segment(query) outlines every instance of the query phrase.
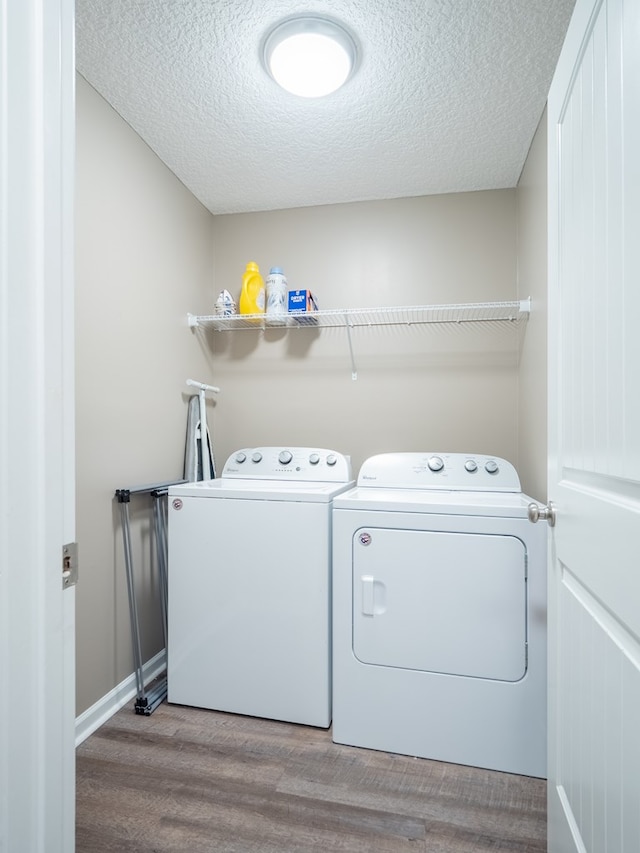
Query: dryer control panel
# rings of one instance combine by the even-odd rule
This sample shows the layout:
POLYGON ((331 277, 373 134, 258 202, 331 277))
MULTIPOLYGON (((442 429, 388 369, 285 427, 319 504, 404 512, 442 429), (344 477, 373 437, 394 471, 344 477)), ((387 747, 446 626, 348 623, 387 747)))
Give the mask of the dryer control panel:
POLYGON ((371 487, 407 489, 520 492, 521 488, 518 475, 512 464, 503 458, 476 454, 429 452, 425 453, 409 452, 381 454, 371 457, 364 462, 359 474, 357 484, 362 487, 371 487))
POLYGON ((227 460, 221 476, 228 479, 260 479, 308 482, 349 483, 352 479, 350 457, 333 450, 321 448, 272 446, 266 447, 243 448, 232 453, 227 460))

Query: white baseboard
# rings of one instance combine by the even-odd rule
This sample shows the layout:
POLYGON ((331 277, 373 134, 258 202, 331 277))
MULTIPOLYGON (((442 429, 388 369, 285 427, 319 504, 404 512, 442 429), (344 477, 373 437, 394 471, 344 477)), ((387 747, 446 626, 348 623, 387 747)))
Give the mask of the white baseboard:
MULTIPOLYGON (((137 692, 135 673, 130 675, 93 705, 76 718, 76 736, 75 743, 76 747, 80 744, 125 705, 135 697, 137 692)), ((164 648, 143 665, 143 678, 145 686, 162 673, 166 666, 166 651, 164 648)))

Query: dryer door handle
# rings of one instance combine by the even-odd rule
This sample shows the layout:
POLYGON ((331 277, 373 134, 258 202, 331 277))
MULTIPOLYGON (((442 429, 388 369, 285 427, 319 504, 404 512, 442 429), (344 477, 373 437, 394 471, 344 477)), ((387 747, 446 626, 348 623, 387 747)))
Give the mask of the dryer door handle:
POLYGON ((381 582, 376 580, 373 576, 367 575, 361 576, 361 591, 362 597, 361 610, 363 615, 368 616, 380 615, 385 612, 386 608, 385 595, 385 585, 381 582))
POLYGON ((361 576, 362 588, 362 611, 363 615, 374 616, 374 578, 371 576, 361 576))

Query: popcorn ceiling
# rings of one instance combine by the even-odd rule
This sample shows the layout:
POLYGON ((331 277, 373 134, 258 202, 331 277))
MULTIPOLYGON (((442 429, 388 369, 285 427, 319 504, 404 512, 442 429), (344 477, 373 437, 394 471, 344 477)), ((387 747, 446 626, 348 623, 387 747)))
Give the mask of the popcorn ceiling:
POLYGON ((544 106, 574 0, 335 0, 299 4, 282 0, 76 0, 78 72, 105 98, 200 201, 214 214, 512 187, 516 185, 544 106), (281 91, 261 67, 260 42, 273 23, 298 11, 328 14, 349 27, 361 46, 358 71, 341 90, 322 100, 301 99, 281 91))

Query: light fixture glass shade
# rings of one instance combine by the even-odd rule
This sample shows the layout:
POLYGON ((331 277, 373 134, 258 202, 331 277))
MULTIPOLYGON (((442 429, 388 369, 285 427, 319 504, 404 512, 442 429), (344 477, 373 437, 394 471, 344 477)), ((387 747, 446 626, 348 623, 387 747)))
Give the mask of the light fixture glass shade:
POLYGON ((328 19, 312 16, 305 16, 285 20, 276 26, 269 34, 264 42, 263 59, 266 69, 276 82, 286 90, 301 97, 314 98, 325 96, 335 91, 346 82, 353 70, 356 58, 356 48, 354 40, 342 26, 328 19))

